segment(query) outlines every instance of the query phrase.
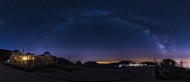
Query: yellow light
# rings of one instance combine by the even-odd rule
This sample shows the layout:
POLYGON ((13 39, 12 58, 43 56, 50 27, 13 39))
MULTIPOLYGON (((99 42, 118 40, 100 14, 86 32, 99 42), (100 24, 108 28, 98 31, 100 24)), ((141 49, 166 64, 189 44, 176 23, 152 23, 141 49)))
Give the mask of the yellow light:
POLYGON ((27 57, 25 56, 24 55, 23 60, 27 60, 27 57))

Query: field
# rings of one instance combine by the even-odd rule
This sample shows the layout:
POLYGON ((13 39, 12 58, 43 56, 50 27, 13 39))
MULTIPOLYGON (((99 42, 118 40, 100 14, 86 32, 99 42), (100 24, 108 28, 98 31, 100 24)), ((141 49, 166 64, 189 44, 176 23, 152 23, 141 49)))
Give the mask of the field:
MULTIPOLYGON (((22 71, 24 70, 19 70, 3 64, 0 64, 0 82, 90 82, 98 82, 96 81, 103 82, 156 82, 156 80, 153 76, 154 67, 139 67, 121 68, 109 68, 87 67, 75 66, 63 65, 63 68, 65 69, 55 68, 42 68, 32 72, 22 71)), ((161 80, 158 82, 175 82, 175 81, 165 79, 167 80, 161 80)), ((185 79, 184 82, 186 82, 185 79)))

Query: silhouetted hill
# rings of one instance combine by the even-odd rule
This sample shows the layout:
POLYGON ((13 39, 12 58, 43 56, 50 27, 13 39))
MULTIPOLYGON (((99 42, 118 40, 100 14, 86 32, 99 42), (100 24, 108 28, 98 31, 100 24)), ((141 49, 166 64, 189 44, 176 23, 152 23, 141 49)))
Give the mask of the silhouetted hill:
POLYGON ((90 66, 95 67, 93 66, 98 66, 98 63, 95 61, 88 61, 83 64, 85 66, 89 66, 92 67, 90 66))
POLYGON ((133 61, 125 61, 121 60, 123 61, 118 62, 118 64, 129 64, 133 61))
POLYGON ((57 58, 55 59, 57 62, 57 64, 62 64, 69 65, 73 64, 73 63, 66 59, 62 58, 57 58))
POLYGON ((5 60, 9 59, 10 54, 11 56, 12 51, 10 50, 0 49, 0 61, 7 61, 5 60))

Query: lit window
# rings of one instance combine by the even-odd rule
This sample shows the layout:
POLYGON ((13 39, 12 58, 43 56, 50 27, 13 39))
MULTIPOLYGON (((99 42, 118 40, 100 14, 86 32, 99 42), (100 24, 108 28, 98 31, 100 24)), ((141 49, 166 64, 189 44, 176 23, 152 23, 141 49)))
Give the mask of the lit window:
POLYGON ((27 60, 27 57, 25 56, 24 55, 23 60, 27 60))

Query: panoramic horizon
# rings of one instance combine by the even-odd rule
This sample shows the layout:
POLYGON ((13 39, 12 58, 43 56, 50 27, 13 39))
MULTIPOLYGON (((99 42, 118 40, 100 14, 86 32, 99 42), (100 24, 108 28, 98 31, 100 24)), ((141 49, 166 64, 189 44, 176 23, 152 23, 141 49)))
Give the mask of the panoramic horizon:
POLYGON ((0 7, 1 11, 0 16, 0 32, 1 30, 0 38, 0 49, 13 50, 18 50, 22 51, 24 47, 26 53, 28 48, 30 49, 29 51, 37 55, 43 54, 44 52, 48 51, 54 56, 58 57, 62 57, 68 60, 68 55, 72 56, 71 57, 71 61, 97 61, 101 62, 106 61, 119 61, 123 60, 146 61, 153 61, 155 57, 159 62, 163 59, 168 58, 174 59, 176 61, 182 60, 190 63, 189 57, 190 59, 190 36, 189 20, 190 16, 190 1, 186 0, 174 0, 170 1, 166 0, 154 0, 156 1, 148 0, 134 0, 136 1, 128 0, 58 0, 42 0, 38 1, 28 0, 18 0, 20 1, 12 0, 0 0, 0 7))

